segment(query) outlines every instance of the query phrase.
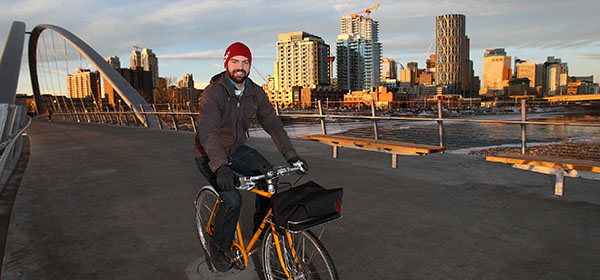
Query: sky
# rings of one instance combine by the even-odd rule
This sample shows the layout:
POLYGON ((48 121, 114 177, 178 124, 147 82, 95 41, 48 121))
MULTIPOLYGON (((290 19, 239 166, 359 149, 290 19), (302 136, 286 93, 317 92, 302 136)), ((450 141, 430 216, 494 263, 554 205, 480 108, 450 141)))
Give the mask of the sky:
MULTIPOLYGON (((28 32, 40 24, 58 25, 72 32, 96 50, 102 57, 119 56, 123 67, 128 67, 130 54, 134 45, 151 49, 159 58, 159 76, 180 78, 187 73, 192 73, 197 87, 202 89, 213 75, 223 71, 223 54, 228 45, 237 41, 244 42, 253 52, 253 68, 250 77, 259 84, 263 84, 266 77, 274 74, 276 42, 280 33, 303 31, 319 36, 331 47, 331 52, 335 56, 335 42, 340 31, 340 20, 342 16, 360 11, 380 3, 379 8, 372 11, 371 18, 379 22, 379 36, 383 49, 382 56, 392 58, 403 65, 414 60, 419 63, 419 68, 425 68, 425 56, 431 43, 429 54, 435 52, 435 16, 445 14, 464 14, 466 18, 466 33, 471 42, 470 56, 474 63, 475 75, 483 77, 483 54, 487 48, 504 48, 509 56, 542 64, 548 56, 555 56, 568 63, 569 76, 593 76, 596 83, 600 77, 600 7, 595 0, 558 1, 554 0, 436 1, 432 0, 390 1, 341 1, 337 0, 271 1, 248 0, 244 1, 162 0, 131 1, 97 0, 62 0, 54 1, 24 0, 14 1, 0 0, 0 47, 4 45, 12 21, 25 21, 28 32)), ((31 93, 25 50, 19 85, 19 93, 31 93)))

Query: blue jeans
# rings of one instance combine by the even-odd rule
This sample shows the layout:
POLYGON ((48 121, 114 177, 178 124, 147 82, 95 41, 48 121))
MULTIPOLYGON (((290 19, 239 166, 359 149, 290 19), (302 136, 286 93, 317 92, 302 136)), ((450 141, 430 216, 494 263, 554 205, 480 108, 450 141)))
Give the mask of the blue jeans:
MULTIPOLYGON (((214 232, 212 241, 216 246, 225 251, 229 251, 231 247, 235 232, 236 224, 238 220, 241 208, 242 200, 241 196, 238 190, 232 191, 220 191, 219 194, 221 201, 215 214, 214 221, 214 232)), ((245 176, 260 175, 273 166, 256 150, 247 146, 243 145, 231 154, 228 158, 231 164, 230 168, 234 171, 245 176)), ((270 199, 256 194, 255 206, 256 210, 254 217, 254 228, 258 227, 270 208, 270 199)), ((207 157, 196 157, 196 163, 201 173, 207 178, 211 185, 217 187, 216 178, 216 174, 209 169, 207 157)))

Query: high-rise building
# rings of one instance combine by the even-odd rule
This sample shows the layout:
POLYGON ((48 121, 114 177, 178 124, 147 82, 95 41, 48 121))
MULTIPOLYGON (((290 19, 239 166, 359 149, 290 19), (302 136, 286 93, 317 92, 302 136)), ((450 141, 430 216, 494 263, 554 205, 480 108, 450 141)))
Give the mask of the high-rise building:
POLYGON ((156 86, 159 75, 158 60, 156 56, 152 51, 153 50, 145 48, 142 50, 141 57, 141 67, 146 71, 150 71, 152 76, 152 85, 153 89, 156 86))
POLYGON ((276 44, 277 50, 277 61, 275 65, 276 80, 277 84, 276 88, 280 90, 288 90, 295 86, 313 88, 319 86, 330 85, 329 70, 329 58, 330 48, 322 38, 306 32, 299 31, 297 32, 279 34, 279 39, 276 44))
POLYGON ((537 72, 538 65, 532 62, 526 61, 521 63, 516 66, 516 73, 517 78, 527 78, 530 80, 529 87, 531 88, 535 88, 541 84, 536 84, 536 80, 537 82, 539 80, 537 76, 538 70, 537 72))
POLYGON ((383 57, 381 59, 381 80, 392 79, 397 79, 398 77, 397 64, 395 60, 391 58, 383 57))
POLYGON ((508 87, 508 81, 511 77, 512 70, 511 69, 511 57, 506 55, 505 49, 501 48, 495 49, 487 49, 484 54, 483 85, 482 89, 487 92, 499 91, 503 91, 504 87, 508 87))
POLYGON ((414 76, 411 70, 409 69, 402 69, 400 72, 400 82, 412 85, 416 84, 415 83, 414 76))
POLYGON ((113 68, 117 69, 121 68, 120 60, 118 56, 113 56, 115 57, 108 57, 107 60, 108 64, 110 64, 113 68))
POLYGON ((563 63, 560 58, 556 58, 553 56, 549 56, 544 64, 543 77, 542 92, 547 95, 562 95, 567 93, 567 88, 568 68, 567 63, 563 63))
POLYGON ((368 17, 364 17, 358 14, 343 16, 341 22, 341 33, 338 37, 336 43, 337 67, 337 76, 338 88, 345 90, 369 90, 373 87, 379 86, 380 83, 381 45, 378 40, 378 22, 368 17))
POLYGON ((410 71, 411 79, 410 77, 411 85, 419 84, 418 83, 419 71, 418 66, 418 62, 407 62, 407 64, 406 69, 410 70, 410 71))
MULTIPOLYGON (((133 88, 149 103, 154 103, 154 97, 152 89, 152 76, 150 71, 145 71, 141 69, 136 70, 136 69, 120 68, 116 69, 133 88)), ((108 99, 108 103, 112 106, 115 107, 119 105, 120 96, 108 81, 104 78, 103 85, 104 89, 104 93, 108 99)), ((123 102, 122 106, 126 106, 123 102)))
POLYGON ((94 99, 94 101, 101 101, 100 75, 98 71, 93 72, 88 69, 78 69, 78 73, 68 74, 67 77, 67 83, 69 95, 70 98, 85 98, 90 97, 94 99))
POLYGON ((186 73, 178 82, 178 86, 181 88, 194 88, 194 84, 193 75, 190 73, 186 73))
POLYGON ((464 15, 456 14, 450 14, 446 15, 441 15, 436 17, 436 29, 435 78, 436 84, 447 88, 448 93, 455 94, 462 94, 465 96, 470 96, 470 79, 471 73, 469 55, 469 41, 466 35, 466 23, 464 15))
POLYGON ((426 71, 430 73, 435 73, 435 54, 431 54, 429 58, 426 61, 426 71))
POLYGON ((140 51, 136 50, 132 50, 131 56, 130 59, 130 69, 135 69, 142 68, 141 55, 140 51))

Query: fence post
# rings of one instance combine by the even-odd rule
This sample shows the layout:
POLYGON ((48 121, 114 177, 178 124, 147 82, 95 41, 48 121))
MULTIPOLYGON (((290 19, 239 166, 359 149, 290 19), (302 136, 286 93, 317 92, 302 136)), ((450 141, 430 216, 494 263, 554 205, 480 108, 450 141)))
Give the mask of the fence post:
POLYGON ((378 134, 378 126, 377 121, 374 117, 376 116, 375 109, 375 105, 374 100, 371 100, 371 111, 373 119, 373 123, 374 139, 377 140, 379 139, 378 134))
POLYGON ((145 127, 149 127, 149 119, 146 113, 145 112, 145 111, 142 104, 140 104, 140 109, 144 117, 145 123, 145 127))
MULTIPOLYGON (((131 104, 129 108, 132 113, 132 116, 133 120, 134 120, 136 128, 138 125, 139 127, 139 121, 136 114, 135 113, 134 106, 132 105, 131 104)), ((125 120, 126 118, 127 125, 129 125, 129 121, 128 120, 127 115, 125 115, 125 120)))
POLYGON ((325 116, 324 118, 321 102, 321 100, 318 100, 319 111, 321 124, 323 134, 327 134, 325 119, 325 116))
POLYGON ((109 107, 104 108, 106 109, 106 116, 110 122, 111 125, 115 123, 114 122, 111 114, 110 111, 109 107))
MULTIPOLYGON (((179 130, 179 128, 176 116, 175 114, 171 114, 172 122, 173 120, 174 130, 177 131, 179 130)), ((171 103, 169 103, 168 106, 170 112, 173 113, 174 111, 171 103)))
POLYGON ((123 113, 123 108, 120 104, 119 106, 118 115, 119 125, 123 125, 122 116, 123 116, 122 111, 123 113))
MULTIPOLYGON (((526 125, 525 123, 521 123, 521 154, 525 154, 526 152, 526 125)), ((524 122, 527 120, 526 111, 526 100, 522 98, 521 103, 521 121, 524 122)))
POLYGON ((157 121, 159 126, 159 129, 162 130, 163 128, 162 124, 158 111, 157 112, 155 104, 152 104, 153 109, 156 114, 157 121))
POLYGON ((197 128, 198 130, 197 126, 194 116, 192 113, 191 105, 189 101, 187 104, 188 108, 188 111, 190 114, 191 123, 193 127, 195 133, 197 133, 197 128))
POLYGON ((442 100, 440 99, 438 99, 438 119, 439 137, 440 147, 443 147, 444 145, 443 137, 444 135, 444 131, 442 117, 443 117, 442 110, 442 100))

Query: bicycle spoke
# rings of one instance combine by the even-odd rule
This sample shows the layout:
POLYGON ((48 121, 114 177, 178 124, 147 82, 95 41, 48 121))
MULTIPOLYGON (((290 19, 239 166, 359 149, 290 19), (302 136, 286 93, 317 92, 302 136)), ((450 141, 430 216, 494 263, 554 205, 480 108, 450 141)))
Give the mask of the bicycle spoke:
MULTIPOLYGON (((283 236, 279 239, 284 265, 293 279, 337 279, 337 274, 329 256, 318 240, 315 235, 309 232, 291 233, 290 240, 283 236)), ((266 279, 288 279, 285 274, 279 261, 279 257, 276 251, 272 233, 267 237, 270 241, 264 245, 264 265, 266 279)))

